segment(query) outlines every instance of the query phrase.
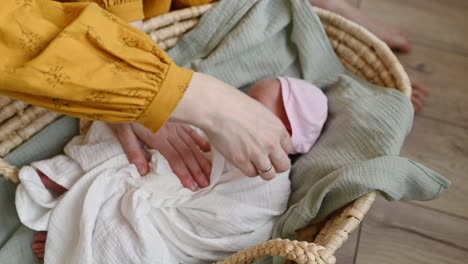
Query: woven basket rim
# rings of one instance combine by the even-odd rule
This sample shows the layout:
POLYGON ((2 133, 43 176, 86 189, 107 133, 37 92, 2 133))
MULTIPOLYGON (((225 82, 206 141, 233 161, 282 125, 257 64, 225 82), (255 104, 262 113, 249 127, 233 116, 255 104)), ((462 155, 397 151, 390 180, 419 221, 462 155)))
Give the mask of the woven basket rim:
POLYGON ((401 83, 397 83, 397 87, 387 87, 399 90, 410 98, 412 89, 410 80, 406 72, 396 56, 385 42, 384 42, 367 29, 360 25, 340 15, 318 7, 314 7, 314 11, 318 14, 323 24, 330 23, 341 28, 345 31, 352 32, 354 36, 371 47, 374 52, 384 61, 390 72, 396 79, 400 79, 401 83))

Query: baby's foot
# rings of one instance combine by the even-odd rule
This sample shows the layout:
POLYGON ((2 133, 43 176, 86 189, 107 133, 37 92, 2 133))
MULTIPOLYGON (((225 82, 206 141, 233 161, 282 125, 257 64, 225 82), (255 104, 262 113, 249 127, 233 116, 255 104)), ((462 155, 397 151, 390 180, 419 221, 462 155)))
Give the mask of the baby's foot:
POLYGON ((59 196, 66 192, 67 190, 67 189, 53 181, 43 173, 41 171, 37 171, 42 182, 45 188, 49 190, 54 196, 59 196))
MULTIPOLYGON (((41 171, 37 171, 42 182, 45 188, 49 190, 54 196, 59 196, 66 192, 68 190, 67 189, 53 181, 43 173, 41 171)), ((32 245, 32 247, 33 251, 37 258, 42 259, 44 258, 45 250, 45 245, 47 233, 45 232, 37 232, 34 236, 34 241, 32 245)))
POLYGON ((400 30, 393 26, 372 18, 361 12, 360 10, 344 0, 309 0, 312 5, 323 8, 343 16, 361 25, 373 33, 387 44, 393 50, 404 52, 409 52, 411 49, 411 45, 407 37, 400 30))
MULTIPOLYGON (((44 258, 45 250, 45 245, 47 234, 47 232, 37 232, 34 236, 34 241, 32 245, 32 247, 33 251, 37 258, 42 259, 44 258)), ((45 188, 49 190, 54 196, 59 196, 66 192, 68 190, 67 189, 53 181, 43 173, 41 171, 37 171, 42 182, 45 188)))
POLYGON ((45 245, 47 234, 47 232, 37 232, 34 236, 34 243, 33 241, 32 247, 33 251, 37 258, 42 259, 44 258, 45 249, 45 245))

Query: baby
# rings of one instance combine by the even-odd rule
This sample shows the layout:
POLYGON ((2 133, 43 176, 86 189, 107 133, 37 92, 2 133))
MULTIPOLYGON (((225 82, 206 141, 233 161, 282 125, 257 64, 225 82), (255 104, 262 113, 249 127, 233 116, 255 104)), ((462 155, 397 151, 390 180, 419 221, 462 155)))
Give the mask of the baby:
MULTIPOLYGON (((269 239, 276 219, 286 210, 290 191, 289 172, 280 173, 270 181, 247 177, 229 163, 214 149, 211 154, 212 169, 209 186, 194 192, 184 188, 169 166, 167 160, 155 150, 151 150, 151 170, 147 177, 140 177, 135 167, 129 163, 122 148, 106 123, 95 122, 86 136, 77 136, 65 148, 66 155, 60 155, 48 160, 36 162, 20 171, 21 185, 17 188, 16 201, 17 210, 22 223, 35 230, 48 230, 47 242, 45 246, 45 233, 37 233, 33 247, 37 257, 45 256, 46 263, 202 263, 222 259, 238 251, 269 239)), ((327 115, 327 99, 319 89, 303 80, 282 77, 262 80, 252 86, 248 94, 261 103, 281 119, 291 135, 295 153, 307 153, 318 139, 327 115)))

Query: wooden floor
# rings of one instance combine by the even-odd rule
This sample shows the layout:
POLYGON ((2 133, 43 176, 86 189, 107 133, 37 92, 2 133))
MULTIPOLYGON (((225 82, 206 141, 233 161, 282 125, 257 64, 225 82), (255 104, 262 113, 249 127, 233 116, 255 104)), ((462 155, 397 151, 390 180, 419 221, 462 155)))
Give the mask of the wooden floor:
POLYGON ((416 77, 430 86, 430 95, 422 112, 416 115, 413 128, 402 150, 402 155, 422 163, 441 173, 452 181, 452 188, 437 200, 426 202, 402 202, 392 203, 380 198, 374 205, 359 230, 355 231, 346 244, 337 254, 337 263, 376 264, 396 263, 400 264, 429 263, 468 263, 468 0, 348 0, 367 14, 397 26, 408 35, 413 45, 413 50, 410 54, 398 55, 411 77, 416 77))

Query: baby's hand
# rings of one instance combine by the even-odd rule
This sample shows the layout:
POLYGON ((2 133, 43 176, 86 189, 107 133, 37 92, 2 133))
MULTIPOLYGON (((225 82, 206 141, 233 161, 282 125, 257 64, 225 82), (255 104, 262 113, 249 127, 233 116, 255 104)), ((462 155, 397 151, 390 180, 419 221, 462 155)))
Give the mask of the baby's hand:
POLYGON ((149 172, 148 161, 145 156, 144 151, 139 142, 140 140, 150 148, 158 150, 168 161, 171 168, 181 181, 183 186, 194 191, 199 187, 203 188, 209 186, 209 179, 211 171, 211 165, 209 159, 202 154, 210 150, 210 145, 208 141, 199 135, 189 126, 181 123, 172 122, 168 122, 155 134, 141 125, 135 123, 129 124, 116 124, 112 125, 125 151, 130 162, 136 166, 141 175, 145 175, 149 172))

